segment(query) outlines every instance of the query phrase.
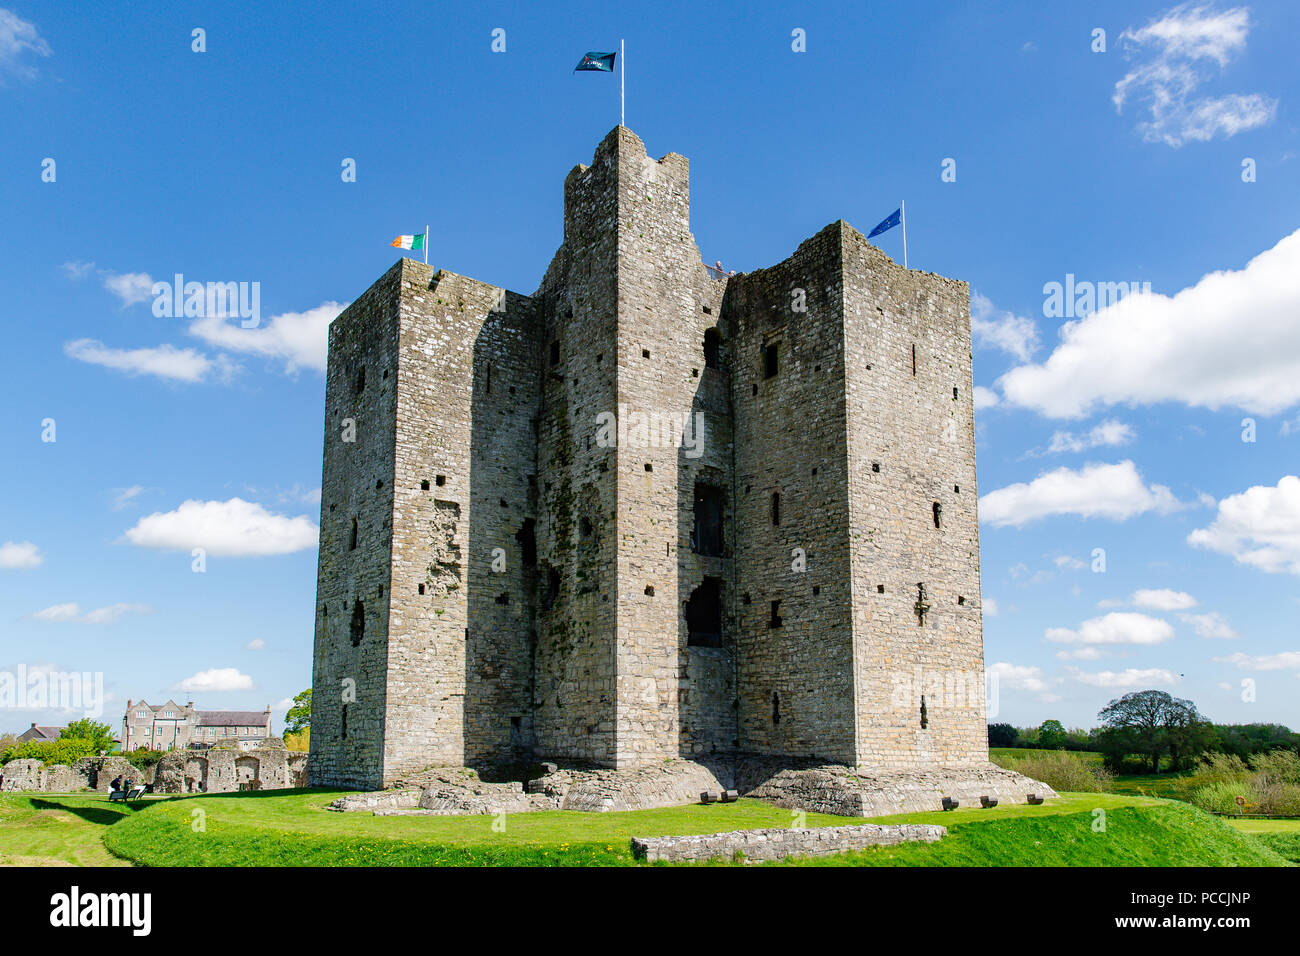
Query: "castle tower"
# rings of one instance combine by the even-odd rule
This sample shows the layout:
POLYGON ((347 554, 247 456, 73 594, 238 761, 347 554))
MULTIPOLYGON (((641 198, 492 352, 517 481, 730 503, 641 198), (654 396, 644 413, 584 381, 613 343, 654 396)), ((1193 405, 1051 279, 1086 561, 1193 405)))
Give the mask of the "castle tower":
POLYGON ((895 767, 984 762, 984 704, 952 708, 941 678, 982 673, 968 290, 963 283, 900 268, 842 221, 827 227, 774 268, 728 277, 706 271, 689 228, 689 161, 674 153, 654 161, 631 130, 618 126, 565 181, 564 239, 536 293, 528 297, 403 259, 331 324, 313 686, 312 782, 377 788, 432 764, 474 765, 537 757, 623 768, 736 751, 895 767))

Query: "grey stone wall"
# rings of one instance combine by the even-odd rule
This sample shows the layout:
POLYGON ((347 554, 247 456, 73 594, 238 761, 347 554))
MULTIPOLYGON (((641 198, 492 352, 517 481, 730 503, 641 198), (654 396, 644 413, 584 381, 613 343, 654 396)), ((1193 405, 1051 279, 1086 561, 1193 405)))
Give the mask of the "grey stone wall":
POLYGON ((898 267, 844 222, 830 224, 775 267, 726 278, 709 277, 690 231, 689 162, 677 153, 652 160, 635 134, 619 126, 564 181, 564 238, 535 294, 525 297, 404 258, 331 324, 327 382, 311 765, 314 783, 377 789, 430 765, 483 765, 533 756, 622 769, 734 750, 894 768, 985 761, 968 290, 964 284, 898 267), (699 489, 721 501, 722 553, 702 553, 694 534, 699 489), (968 706, 951 692, 957 675, 980 679, 979 699, 968 706), (714 594, 718 609, 701 635, 699 597, 714 594), (356 420, 356 441, 341 441, 344 418, 356 420), (706 335, 719 359, 706 359, 706 335))
POLYGON ((746 860, 757 861, 781 860, 787 857, 828 855, 883 845, 894 845, 905 842, 934 842, 946 835, 946 828, 938 825, 884 825, 865 824, 861 825, 803 829, 777 828, 724 832, 711 834, 644 838, 632 838, 633 855, 648 862, 697 862, 713 860, 730 860, 739 852, 746 860))
POLYGON ((965 283, 899 266, 845 223, 838 237, 842 248, 849 437, 848 496, 851 532, 853 625, 856 643, 853 698, 856 702, 857 764, 871 766, 956 765, 987 762, 975 459, 969 287, 965 283), (922 585, 929 608, 921 620, 916 611, 922 585), (926 696, 925 727, 921 715, 921 696, 926 696))
POLYGON ((773 267, 730 279, 722 311, 732 330, 732 399, 735 417, 735 475, 738 603, 736 607, 740 748, 760 753, 807 754, 852 764, 856 757, 852 687, 854 639, 850 612, 854 582, 849 573, 850 522, 847 495, 847 443, 842 286, 838 225, 833 224, 802 244, 791 258, 773 267), (776 371, 769 376, 764 349, 776 347, 776 371), (779 495, 778 511, 774 522, 773 495, 779 495))

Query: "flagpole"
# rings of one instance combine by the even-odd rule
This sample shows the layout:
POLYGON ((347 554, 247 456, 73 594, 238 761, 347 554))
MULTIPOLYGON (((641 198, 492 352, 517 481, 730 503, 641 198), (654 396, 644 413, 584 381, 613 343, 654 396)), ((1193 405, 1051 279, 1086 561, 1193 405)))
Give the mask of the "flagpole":
POLYGON ((625 63, 624 40, 620 37, 620 126, 625 126, 625 63))
POLYGON ((423 243, 425 256, 425 264, 428 264, 428 253, 429 231, 429 225, 427 224, 423 243))
POLYGON ((905 269, 908 267, 907 262, 907 237, 906 226, 905 201, 900 201, 900 216, 902 221, 905 263, 905 269))

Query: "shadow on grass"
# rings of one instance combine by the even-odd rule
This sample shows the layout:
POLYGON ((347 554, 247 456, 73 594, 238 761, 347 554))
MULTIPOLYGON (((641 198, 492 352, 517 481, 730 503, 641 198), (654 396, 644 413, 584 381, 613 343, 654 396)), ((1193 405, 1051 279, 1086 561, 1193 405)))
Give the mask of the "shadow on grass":
POLYGON ((129 814, 140 808, 136 805, 86 806, 71 805, 46 799, 33 798, 30 805, 36 810, 58 810, 77 816, 90 823, 102 826, 111 826, 129 814))

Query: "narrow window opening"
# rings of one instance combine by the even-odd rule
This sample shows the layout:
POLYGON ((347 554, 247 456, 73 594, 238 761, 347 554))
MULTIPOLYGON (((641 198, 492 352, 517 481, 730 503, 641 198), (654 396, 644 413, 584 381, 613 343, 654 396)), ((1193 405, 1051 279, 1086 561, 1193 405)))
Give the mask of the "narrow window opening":
POLYGON ((424 583, 420 583, 418 586, 418 595, 425 595, 426 587, 424 583))
POLYGON ((560 360, 560 344, 558 340, 555 340, 550 343, 550 353, 549 357, 551 366, 558 365, 560 360))
POLYGON ((485 393, 490 394, 491 391, 492 367, 490 364, 486 366, 485 383, 485 393))
POLYGON ((651 597, 655 597, 655 589, 653 585, 647 585, 644 590, 645 595, 651 597))
POLYGON ((813 595, 817 597, 820 593, 820 586, 813 586, 812 591, 813 595))
POLYGON ((364 391, 366 379, 365 367, 363 365, 358 371, 355 383, 355 394, 359 395, 364 391))
POLYGON ((932 505, 932 514, 934 526, 936 529, 941 528, 942 505, 938 502, 934 502, 932 505))
POLYGON ((382 479, 378 479, 375 485, 375 489, 378 490, 382 489, 383 485, 382 479))
POLYGON ((770 378, 776 376, 779 368, 779 343, 773 342, 764 346, 763 351, 763 356, 764 378, 770 378))
POLYGON ((880 595, 885 593, 885 587, 882 583, 877 586, 877 591, 880 595))
POLYGON ((644 468, 645 472, 652 472, 653 468, 652 463, 648 462, 644 464, 644 468))
POLYGON ((920 702, 920 725, 921 729, 928 729, 928 715, 926 703, 924 694, 923 696, 922 694, 920 702))
POLYGON ((444 486, 447 478, 443 475, 437 475, 435 481, 437 486, 440 487, 444 486))
POLYGON ((953 390, 953 399, 954 401, 958 400, 958 387, 954 386, 952 392, 953 390))
POLYGON ((358 522, 356 516, 352 520, 349 541, 349 550, 356 550, 358 543, 358 522))
POLYGON ((707 329, 704 334, 703 347, 706 368, 721 370, 720 350, 721 338, 717 329, 707 329))
POLYGON ((960 488, 957 484, 953 486, 954 490, 954 493, 960 493, 960 488))
POLYGON ((752 385, 752 395, 757 397, 758 393, 758 386, 756 383, 752 385))
POLYGON ((772 696, 772 723, 777 726, 780 722, 781 717, 780 712, 780 700, 778 692, 774 692, 772 696))
POLYGON ((780 614, 780 610, 781 600, 773 600, 771 603, 771 614, 768 627, 775 628, 783 626, 783 620, 780 614))
POLYGON ((348 736, 348 704, 343 704, 341 711, 341 722, 340 724, 341 738, 346 740, 348 736))
POLYGON ((957 601, 958 605, 965 606, 965 600, 964 596, 959 595, 957 601))
POLYGON ((507 592, 503 592, 495 598, 495 602, 499 605, 508 605, 510 602, 509 594, 507 592))
POLYGON ((706 647, 723 647, 722 630, 723 604, 722 579, 715 577, 705 577, 700 585, 692 591, 691 595, 685 606, 688 634, 688 645, 706 647))
POLYGON ((704 556, 719 557, 723 556, 724 541, 723 520, 724 496, 721 488, 698 482, 695 485, 694 520, 691 538, 691 547, 694 552, 704 556))
POLYGON ((917 373, 917 353, 916 346, 914 343, 911 347, 911 354, 912 374, 914 377, 917 373))
POLYGON ((771 496, 771 522, 773 526, 779 526, 781 517, 780 506, 780 492, 773 492, 771 496))
POLYGON ((642 349, 642 357, 648 359, 650 358, 650 351, 647 349, 642 349))
POLYGON ((747 606, 751 604, 751 599, 750 594, 746 593, 742 595, 741 601, 743 605, 747 606))
POLYGON ((872 465, 872 469, 873 473, 878 473, 882 470, 879 462, 874 462, 872 465))
POLYGON ((422 491, 426 491, 430 490, 430 484, 429 480, 425 479, 420 482, 420 488, 422 491))
POLYGON ((364 637, 365 625, 364 606, 362 601, 358 599, 354 602, 350 624, 350 637, 352 645, 355 647, 359 646, 364 637))
POLYGON ((521 559, 523 567, 528 568, 536 567, 537 555, 535 529, 535 519, 529 518, 524 520, 523 525, 515 536, 521 548, 521 559))

